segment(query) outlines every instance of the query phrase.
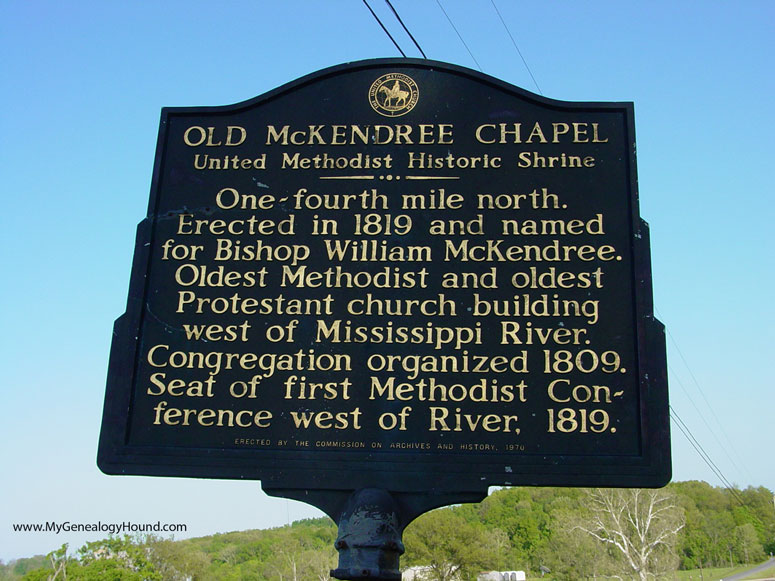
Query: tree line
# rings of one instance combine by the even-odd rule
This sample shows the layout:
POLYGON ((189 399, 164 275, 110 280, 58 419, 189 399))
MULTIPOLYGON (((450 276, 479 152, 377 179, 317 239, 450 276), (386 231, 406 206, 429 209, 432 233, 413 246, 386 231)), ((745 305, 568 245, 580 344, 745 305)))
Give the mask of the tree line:
MULTIPOLYGON (((416 519, 404 532, 406 550, 401 567, 424 566, 429 581, 474 581, 482 571, 525 570, 529 576, 565 581, 612 576, 635 579, 671 578, 671 572, 680 569, 698 569, 758 562, 775 551, 775 509, 772 492, 763 487, 734 490, 713 487, 701 481, 673 483, 660 490, 621 489, 515 488, 497 490, 482 502, 435 510, 416 519)), ((329 518, 299 521, 287 527, 220 534, 178 541, 151 536, 111 538, 89 543, 72 553, 65 545, 45 556, 0 564, 0 580, 109 580, 326 581, 338 561, 335 549, 336 526, 329 518)))

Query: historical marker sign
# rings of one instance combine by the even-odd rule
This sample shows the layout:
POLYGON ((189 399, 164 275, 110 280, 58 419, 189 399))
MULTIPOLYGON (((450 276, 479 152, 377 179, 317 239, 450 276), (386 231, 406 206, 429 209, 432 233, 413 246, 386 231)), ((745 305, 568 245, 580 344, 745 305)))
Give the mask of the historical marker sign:
POLYGON ((648 231, 638 212, 632 103, 573 103, 545 99, 476 72, 431 61, 392 59, 355 63, 321 71, 237 106, 163 109, 148 217, 139 225, 127 312, 116 321, 99 454, 99 467, 109 473, 263 479, 265 486, 326 490, 377 487, 396 492, 472 491, 503 484, 637 486, 662 486, 671 477, 663 328, 652 315, 648 231))

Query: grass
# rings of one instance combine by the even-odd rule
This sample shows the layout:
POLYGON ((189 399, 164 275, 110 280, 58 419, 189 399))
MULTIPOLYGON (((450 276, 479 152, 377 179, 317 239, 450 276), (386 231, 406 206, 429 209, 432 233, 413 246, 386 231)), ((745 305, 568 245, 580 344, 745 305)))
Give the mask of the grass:
MULTIPOLYGON (((742 572, 750 568, 753 565, 743 565, 735 567, 710 568, 678 571, 667 577, 659 577, 660 581, 718 581, 727 576, 742 572)), ((775 578, 775 567, 764 572, 748 577, 751 581, 765 579, 769 577, 775 578)), ((552 577, 547 575, 541 581, 551 581, 552 577)), ((604 577, 598 577, 598 580, 608 579, 604 577)), ((612 581, 619 578, 610 578, 612 581)))
POLYGON ((749 580, 768 579, 775 578, 775 565, 765 570, 747 577, 745 579, 749 580))
MULTIPOLYGON (((755 566, 755 564, 749 564, 730 568, 721 568, 703 569, 701 577, 701 571, 698 569, 686 571, 677 571, 674 578, 677 581, 698 581, 702 579, 706 581, 717 581, 727 576, 742 572, 755 566)), ((775 579, 775 565, 761 572, 745 577, 746 580, 756 580, 775 579)))
POLYGON ((746 565, 732 568, 728 567, 720 568, 707 568, 702 570, 698 569, 675 572, 675 579, 678 581, 697 581, 701 580, 710 581, 716 581, 730 575, 744 571, 751 567, 746 565))
MULTIPOLYGON (((753 564, 732 567, 712 568, 677 571, 669 577, 661 578, 665 581, 718 581, 727 576, 742 572, 756 565, 753 564)), ((771 579, 775 579, 775 566, 763 571, 744 578, 751 581, 771 579)), ((547 575, 542 579, 539 577, 527 577, 530 579, 541 579, 541 581, 552 581, 551 575, 547 575)), ((598 577, 599 581, 610 578, 598 577)))

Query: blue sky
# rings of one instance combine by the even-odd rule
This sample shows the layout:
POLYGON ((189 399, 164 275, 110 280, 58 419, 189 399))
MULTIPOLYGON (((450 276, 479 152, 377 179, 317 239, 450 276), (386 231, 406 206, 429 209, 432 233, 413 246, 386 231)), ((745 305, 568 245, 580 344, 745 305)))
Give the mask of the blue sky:
MULTIPOLYGON (((304 504, 265 497, 257 483, 106 476, 97 471, 95 458, 113 320, 124 311, 136 226, 146 212, 161 107, 219 105, 243 101, 320 68, 361 59, 400 56, 360 0, 303 1, 69 2, 6 0, 0 3, 0 172, 2 176, 0 344, 3 377, 0 392, 0 560, 47 552, 68 541, 75 549, 89 536, 12 532, 12 522, 185 522, 191 535, 273 526, 320 513, 304 504)), ((773 255, 771 237, 774 212, 771 157, 775 4, 768 2, 525 2, 495 1, 545 97, 573 101, 635 101, 641 215, 651 225, 654 296, 658 316, 667 326, 672 406, 722 473, 732 484, 775 487, 773 452, 773 255)), ((489 0, 441 2, 474 56, 474 61, 434 0, 392 0, 403 19, 430 58, 476 69, 531 91, 538 91, 489 0)), ((674 480, 699 479, 722 484, 680 432, 673 430, 674 480)), ((410 57, 419 56, 381 0, 370 1, 410 57)))

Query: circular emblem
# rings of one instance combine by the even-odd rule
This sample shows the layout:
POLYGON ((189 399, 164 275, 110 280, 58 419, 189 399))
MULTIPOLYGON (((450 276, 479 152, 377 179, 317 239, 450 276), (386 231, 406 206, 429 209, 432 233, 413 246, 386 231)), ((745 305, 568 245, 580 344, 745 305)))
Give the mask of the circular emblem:
POLYGON ((389 73, 381 76, 373 82, 369 90, 369 101, 373 109, 383 116, 394 117, 404 115, 414 108, 419 98, 419 90, 414 80, 405 74, 397 73, 389 73))

